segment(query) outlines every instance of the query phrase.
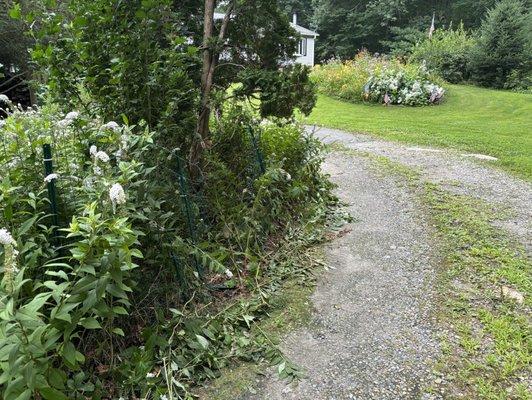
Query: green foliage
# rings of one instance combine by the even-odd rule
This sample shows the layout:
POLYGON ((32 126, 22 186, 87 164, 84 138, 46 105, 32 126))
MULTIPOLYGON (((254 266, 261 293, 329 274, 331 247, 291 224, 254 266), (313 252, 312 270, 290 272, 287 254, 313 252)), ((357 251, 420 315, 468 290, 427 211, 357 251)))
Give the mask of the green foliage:
POLYGON ((423 30, 413 27, 407 26, 409 27, 391 27, 390 32, 393 37, 389 40, 385 40, 381 43, 389 49, 389 53, 392 57, 396 57, 405 59, 410 56, 415 46, 426 38, 427 34, 423 30))
POLYGON ((71 106, 82 103, 84 107, 96 111, 106 119, 116 120, 124 113, 133 124, 143 120, 153 127, 171 132, 174 146, 185 139, 194 127, 196 92, 189 69, 199 67, 195 57, 196 47, 185 43, 185 39, 180 33, 194 28, 189 20, 183 27, 185 17, 174 9, 171 1, 150 1, 118 2, 103 0, 93 2, 77 1, 68 2, 66 10, 51 8, 37 18, 40 23, 34 33, 40 39, 32 53, 33 57, 47 72, 48 84, 55 99, 61 103, 71 106))
POLYGON ((45 398, 67 398, 90 395, 95 389, 94 383, 82 366, 90 355, 85 350, 89 342, 101 343, 91 350, 98 352, 116 346, 124 332, 120 325, 121 316, 128 314, 130 303, 129 294, 136 285, 131 273, 137 267, 136 260, 142 258, 139 240, 140 232, 132 228, 142 180, 149 173, 137 159, 146 151, 146 144, 151 143, 151 133, 134 135, 128 127, 112 129, 73 113, 61 120, 54 115, 39 111, 22 112, 15 109, 5 122, 2 132, 5 145, 1 160, 6 170, 2 183, 2 213, 0 224, 12 232, 15 242, 3 246, 4 263, 0 299, 2 312, 0 318, 0 375, 3 399, 29 399, 39 395, 45 398), (61 225, 69 223, 58 238, 53 232, 57 228, 51 225, 48 200, 43 181, 41 144, 53 143, 58 163, 57 177, 48 176, 45 181, 57 183, 61 188, 61 225), (124 197, 113 197, 111 187, 126 187, 124 197), (87 153, 90 142, 106 149, 92 152, 92 160, 87 153), (114 154, 111 161, 107 152, 114 154))
POLYGON ((326 61, 332 58, 350 59, 363 48, 373 52, 381 52, 393 50, 394 55, 404 56, 410 43, 415 43, 420 36, 420 32, 428 33, 433 13, 435 17, 436 28, 463 21, 465 29, 473 29, 478 27, 488 8, 494 5, 495 0, 464 0, 440 2, 430 2, 422 0, 388 0, 384 1, 368 0, 354 2, 349 0, 314 0, 314 21, 320 36, 317 42, 317 54, 319 60, 326 61))
POLYGON ((428 72, 424 66, 412 63, 402 64, 399 60, 382 57, 373 57, 365 52, 361 52, 352 60, 343 62, 339 61, 333 61, 327 64, 315 67, 312 74, 312 78, 317 85, 319 92, 335 98, 356 102, 367 101, 380 103, 412 105, 424 105, 438 102, 442 99, 444 90, 435 83, 439 83, 438 78, 428 72))
POLYGON ((532 60, 531 36, 532 32, 530 28, 531 14, 522 1, 518 0, 501 0, 488 14, 480 29, 480 35, 478 43, 471 56, 472 79, 484 86, 489 86, 497 88, 520 88, 517 77, 530 75, 532 60))
POLYGON ((308 68, 297 66, 280 69, 293 55, 297 38, 275 0, 237 2, 226 40, 209 43, 221 56, 214 75, 213 114, 210 139, 205 140, 205 158, 198 179, 190 183, 185 162, 198 118, 200 64, 196 45, 201 41, 202 1, 86 1, 68 2, 46 2, 38 12, 21 12, 21 17, 31 22, 37 43, 31 54, 39 66, 53 105, 25 112, 10 105, 10 115, 0 128, 4 144, 2 158, 8 172, 2 184, 2 223, 17 240, 16 246, 8 241, 2 253, 4 264, 1 302, 6 306, 0 331, 0 365, 2 398, 114 398, 122 397, 191 399, 191 385, 214 376, 217 370, 234 358, 271 360, 283 376, 295 377, 300 373, 265 335, 252 333, 255 321, 267 310, 269 300, 285 279, 300 274, 303 281, 314 264, 302 268, 289 257, 297 249, 321 239, 313 231, 324 222, 334 201, 329 183, 320 171, 320 145, 290 123, 295 107, 309 114, 316 99, 308 68), (261 115, 281 117, 275 126, 257 119, 258 115, 243 108, 241 100, 260 96, 261 115), (43 184, 42 144, 52 143, 55 173, 43 184), (58 226, 54 226, 50 202, 58 209, 58 226), (58 196, 50 200, 45 187, 55 187, 58 196), (83 114, 70 112, 64 118, 60 110, 83 109, 83 114), (239 87, 229 101, 230 87, 239 87), (25 315, 28 303, 35 312, 25 315), (234 299, 228 307, 222 299, 234 299), (28 343, 26 333, 37 343, 28 343))
POLYGON ((419 63, 426 62, 427 67, 439 75, 448 82, 457 83, 465 81, 469 79, 469 62, 471 53, 476 43, 474 38, 464 30, 463 24, 457 29, 437 29, 434 33, 431 39, 427 38, 413 47, 411 56, 411 60, 419 63))
POLYGON ((7 172, 0 187, 2 203, 1 226, 6 227, 16 240, 1 247, 3 269, 0 299, 4 311, 0 316, 0 367, 3 398, 51 398, 140 396, 157 399, 159 395, 171 394, 176 398, 189 398, 190 385, 213 376, 232 359, 266 359, 278 366, 279 372, 292 378, 300 373, 265 334, 250 334, 255 321, 268 309, 269 299, 287 276, 293 276, 295 266, 289 258, 293 250, 269 256, 270 246, 280 245, 276 238, 285 237, 290 246, 310 244, 319 239, 312 231, 327 218, 328 205, 334 202, 328 181, 320 174, 320 146, 292 125, 260 124, 237 103, 224 109, 216 125, 204 175, 204 190, 197 194, 191 187, 187 196, 178 179, 165 180, 167 164, 161 162, 158 168, 148 167, 144 160, 170 158, 172 153, 157 145, 159 137, 140 126, 123 126, 73 113, 61 118, 54 108, 25 112, 13 108, 1 131, 5 145, 2 160, 7 172), (50 205, 43 180, 41 145, 47 143, 53 144, 60 229, 56 238, 49 213, 50 205), (203 310, 213 298, 206 289, 253 293, 245 302, 236 301, 222 313, 203 310), (297 231, 298 222, 312 220, 312 229, 297 231), (190 211, 196 234, 189 234, 186 215, 190 211), (123 189, 125 198, 111 194, 118 182, 123 189), (264 173, 257 163, 258 153, 263 156, 264 173), (191 210, 183 208, 186 195, 191 210), (198 300, 189 299, 196 292, 198 300))
POLYGON ((277 71, 259 70, 250 70, 242 72, 239 77, 242 84, 241 88, 235 90, 235 96, 238 98, 250 98, 256 95, 260 98, 260 113, 263 118, 274 116, 281 118, 291 118, 293 115, 293 109, 298 108, 304 115, 308 115, 312 110, 315 104, 316 98, 314 84, 309 81, 310 68, 296 63, 295 65, 285 67, 281 72, 277 71))

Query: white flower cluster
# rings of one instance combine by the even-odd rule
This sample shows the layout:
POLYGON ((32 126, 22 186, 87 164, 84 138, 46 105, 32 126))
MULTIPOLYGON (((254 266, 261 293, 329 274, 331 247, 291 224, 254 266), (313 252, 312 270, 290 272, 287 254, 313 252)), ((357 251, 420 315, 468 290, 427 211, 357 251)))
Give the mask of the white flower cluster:
POLYGON ((78 112, 74 111, 67 113, 63 119, 62 120, 58 122, 58 126, 62 128, 66 127, 70 125, 77 119, 78 119, 80 114, 78 112))
POLYGON ((104 163, 110 162, 110 158, 108 154, 104 151, 98 151, 97 146, 93 145, 92 145, 89 150, 90 154, 93 158, 95 162, 100 161, 104 163))
POLYGON ((0 103, 10 103, 10 99, 5 95, 4 94, 0 94, 0 103))
POLYGON ((402 71, 384 70, 378 74, 371 76, 366 84, 365 89, 364 97, 370 100, 387 104, 398 104, 414 106, 422 105, 435 104, 439 102, 443 99, 445 92, 443 88, 429 81, 425 71, 420 71, 420 79, 413 79, 409 77, 402 71))
POLYGON ((103 130, 111 130, 116 132, 120 131, 121 128, 120 127, 115 121, 111 121, 101 126, 102 131, 103 130))
POLYGON ((19 253, 16 249, 17 244, 9 231, 4 228, 0 228, 0 244, 4 245, 4 269, 3 271, 4 275, 3 282, 6 289, 10 292, 13 290, 15 273, 16 275, 19 271, 17 264, 17 257, 19 253))
POLYGON ((114 183, 109 190, 109 196, 113 206, 113 209, 115 209, 117 205, 125 204, 126 202, 126 196, 123 187, 118 183, 114 183))
POLYGON ((1 228, 0 231, 0 244, 7 245, 12 245, 12 246, 16 245, 16 241, 13 238, 11 234, 7 229, 3 228, 1 228))
POLYGON ((44 178, 44 182, 47 183, 49 183, 53 181, 54 179, 58 179, 58 174, 54 173, 48 175, 44 178))

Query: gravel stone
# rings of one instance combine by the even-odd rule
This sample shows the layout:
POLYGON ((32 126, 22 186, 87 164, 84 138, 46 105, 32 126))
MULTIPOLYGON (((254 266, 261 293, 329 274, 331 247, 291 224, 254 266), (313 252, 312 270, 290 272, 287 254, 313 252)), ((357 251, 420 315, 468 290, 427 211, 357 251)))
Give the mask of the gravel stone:
MULTIPOLYGON (((289 358, 307 371, 307 377, 294 386, 278 379, 272 369, 257 385, 254 391, 241 396, 240 400, 307 400, 389 400, 406 399, 438 400, 446 397, 442 388, 428 393, 427 388, 437 389, 447 378, 435 373, 435 363, 439 356, 438 333, 431 313, 436 297, 433 287, 438 260, 431 241, 433 236, 415 196, 406 185, 400 184, 392 177, 376 173, 368 157, 333 152, 327 156, 324 169, 338 185, 337 193, 357 220, 344 235, 326 246, 326 258, 330 268, 319 281, 311 300, 314 309, 311 323, 287 335, 282 348, 289 358)), ((532 185, 485 165, 495 160, 478 161, 480 157, 447 150, 413 147, 377 139, 367 135, 349 133, 332 129, 320 128, 313 133, 325 143, 338 142, 349 148, 384 157, 419 171, 422 180, 438 184, 451 192, 473 196, 492 204, 505 206, 512 212, 499 225, 523 243, 529 251, 532 247, 531 221, 532 185)))

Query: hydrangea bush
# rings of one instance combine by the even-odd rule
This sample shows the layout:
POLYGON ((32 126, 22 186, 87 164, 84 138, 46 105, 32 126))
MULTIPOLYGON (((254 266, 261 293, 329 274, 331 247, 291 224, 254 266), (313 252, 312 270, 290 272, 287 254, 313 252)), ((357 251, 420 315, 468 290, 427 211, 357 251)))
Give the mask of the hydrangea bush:
POLYGON ((389 104, 393 104, 413 106, 419 106, 432 104, 436 104, 443 100, 445 90, 440 86, 432 82, 423 65, 419 68, 419 72, 413 76, 401 69, 392 68, 388 68, 377 71, 369 78, 364 88, 364 99, 368 101, 389 104))
POLYGON ((424 64, 409 63, 405 65, 396 59, 390 59, 383 56, 373 56, 366 52, 361 52, 352 60, 343 61, 333 60, 321 66, 316 66, 312 73, 312 78, 317 84, 319 92, 332 97, 353 102, 370 102, 414 106, 436 104, 443 100, 445 91, 441 85, 441 79, 428 71, 424 64))

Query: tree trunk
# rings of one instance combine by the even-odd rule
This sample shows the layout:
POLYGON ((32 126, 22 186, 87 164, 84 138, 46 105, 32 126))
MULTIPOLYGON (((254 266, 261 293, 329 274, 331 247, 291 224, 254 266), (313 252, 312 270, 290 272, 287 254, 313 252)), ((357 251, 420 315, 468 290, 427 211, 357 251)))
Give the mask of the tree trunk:
MULTIPOLYGON (((211 112, 210 98, 213 84, 214 72, 218 56, 212 46, 212 42, 214 38, 214 12, 216 5, 216 0, 205 0, 203 43, 203 61, 201 81, 201 97, 200 110, 195 133, 189 155, 189 167, 192 180, 195 181, 201 173, 201 165, 203 152, 206 147, 205 143, 209 136, 209 123, 211 112)), ((219 40, 223 40, 225 36, 232 11, 234 7, 234 0, 228 7, 222 23, 218 37, 219 40)))
POLYGON ((213 63, 213 52, 209 45, 213 37, 214 25, 214 13, 216 0, 205 0, 203 40, 203 61, 201 81, 201 97, 200 110, 195 133, 189 155, 189 166, 191 177, 195 180, 199 175, 201 171, 200 164, 203 151, 205 147, 205 140, 208 136, 209 129, 210 107, 210 96, 212 85, 211 67, 213 63))

